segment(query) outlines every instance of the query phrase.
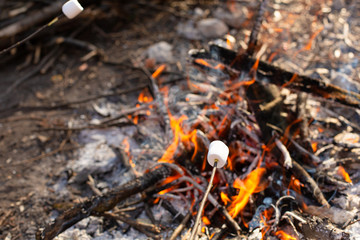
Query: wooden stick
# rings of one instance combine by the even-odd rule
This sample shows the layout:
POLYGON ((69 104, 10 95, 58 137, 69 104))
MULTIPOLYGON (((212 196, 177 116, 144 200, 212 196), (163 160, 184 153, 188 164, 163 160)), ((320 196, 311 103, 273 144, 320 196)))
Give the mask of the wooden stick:
POLYGON ((312 193, 315 198, 319 203, 327 208, 330 208, 330 204, 328 203, 320 189, 317 184, 314 180, 306 171, 302 166, 295 161, 292 161, 292 169, 291 167, 292 172, 296 178, 300 179, 300 181, 308 183, 309 188, 311 189, 312 193))
POLYGON ((192 240, 194 239, 196 234, 197 234, 197 230, 200 224, 201 216, 202 216, 202 212, 204 208, 206 201, 213 185, 213 181, 215 176, 217 165, 217 161, 215 161, 212 172, 210 180, 207 188, 205 192, 199 208, 198 211, 196 218, 195 224, 194 224, 192 232, 190 238, 190 240, 192 240))
POLYGON ((191 215, 192 215, 190 210, 178 226, 173 232, 170 238, 168 239, 171 240, 175 240, 177 237, 182 231, 186 226, 186 225, 190 219, 191 215))
POLYGON ((36 12, 30 14, 24 18, 20 21, 14 23, 0 30, 0 38, 6 38, 11 37, 32 27, 52 17, 58 13, 60 12, 62 6, 65 1, 66 0, 59 0, 61 1, 56 1, 52 4, 36 12))

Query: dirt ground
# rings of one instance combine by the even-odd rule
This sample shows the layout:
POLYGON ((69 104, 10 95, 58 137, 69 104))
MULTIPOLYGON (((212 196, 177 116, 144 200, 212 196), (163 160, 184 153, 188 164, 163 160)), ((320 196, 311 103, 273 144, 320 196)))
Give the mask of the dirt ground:
MULTIPOLYGON (((36 228, 48 221, 49 213, 56 202, 73 199, 59 199, 48 186, 64 172, 64 168, 76 147, 76 131, 60 130, 67 127, 70 120, 85 122, 93 117, 92 101, 67 106, 53 107, 56 105, 106 93, 121 91, 147 82, 145 74, 127 67, 153 43, 163 40, 176 42, 174 28, 178 18, 166 10, 169 6, 163 4, 160 10, 146 5, 130 4, 114 4, 110 2, 97 6, 92 6, 93 16, 87 14, 72 21, 61 22, 24 45, 12 57, 1 60, 1 70, 0 95, 4 94, 12 82, 38 67, 32 62, 25 67, 21 67, 36 46, 41 46, 41 56, 45 56, 57 45, 49 42, 56 36, 69 36, 75 31, 81 28, 78 39, 91 43, 104 50, 110 60, 124 63, 116 65, 103 64, 97 56, 83 63, 80 58, 87 54, 88 50, 65 44, 60 46, 60 52, 53 58, 54 62, 44 74, 37 73, 28 79, 1 102, 0 119, 0 195, 0 239, 33 239, 36 228)), ((137 97, 139 91, 120 96, 111 97, 113 101, 132 106, 131 97, 137 97)))
MULTIPOLYGON (((176 27, 180 21, 185 22, 196 7, 203 8, 202 17, 211 16, 209 9, 214 9, 220 5, 226 8, 226 3, 232 1, 165 1, 161 0, 143 1, 101 1, 93 0, 77 18, 70 20, 63 19, 47 28, 32 39, 5 56, 0 56, 0 231, 0 239, 33 239, 37 229, 51 220, 53 209, 65 209, 82 198, 89 197, 92 191, 86 185, 82 188, 68 187, 71 194, 66 197, 59 197, 52 186, 62 178, 70 178, 73 173, 66 168, 68 162, 76 157, 75 153, 81 146, 78 142, 78 133, 94 119, 104 117, 95 109, 94 102, 105 97, 108 101, 126 109, 135 107, 137 97, 149 79, 141 68, 142 63, 151 73, 159 66, 146 58, 145 53, 150 45, 164 40, 172 45, 177 64, 168 64, 165 74, 173 74, 176 81, 186 81, 185 69, 189 50, 195 48, 200 49, 207 45, 209 39, 189 40, 179 36, 176 27), (18 87, 11 88, 18 79, 24 79, 18 87)), ((269 47, 294 51, 293 45, 299 45, 297 53, 305 59, 299 63, 301 71, 313 60, 319 61, 316 67, 324 71, 322 63, 333 62, 330 58, 322 58, 313 53, 301 55, 300 46, 305 46, 312 36, 296 32, 295 28, 304 29, 310 26, 310 20, 294 24, 295 34, 289 31, 289 36, 299 41, 295 44, 286 42, 287 38, 267 42, 269 47)), ((247 15, 242 21, 247 25, 247 30, 239 30, 236 38, 245 44, 244 35, 250 35, 250 24, 254 17, 254 11, 258 5, 248 0, 247 15)), ((18 35, 12 42, 20 40, 40 27, 35 25, 32 29, 18 35)), ((35 1, 35 5, 23 15, 30 15, 46 1, 35 1)), ((319 10, 316 4, 308 9, 314 17, 319 10)), ((291 66, 285 57, 281 65, 296 72, 291 66)), ((0 42, 0 49, 9 46, 8 42, 0 42)), ((116 126, 130 124, 124 120, 116 126)), ((294 3, 305 6, 309 2, 294 3)), ((352 2, 350 1, 333 1, 335 6, 337 2, 352 2)), ((264 28, 271 29, 268 24, 264 28)), ((324 8, 324 15, 328 11, 324 8)), ((314 73, 315 66, 310 74, 314 73)))

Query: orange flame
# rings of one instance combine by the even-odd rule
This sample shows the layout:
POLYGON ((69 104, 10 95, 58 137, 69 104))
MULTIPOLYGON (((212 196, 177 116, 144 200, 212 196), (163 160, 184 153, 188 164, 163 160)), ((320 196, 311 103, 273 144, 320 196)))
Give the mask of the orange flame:
POLYGON ((160 65, 152 75, 153 78, 156 78, 165 70, 166 66, 167 65, 164 64, 160 65))
POLYGON ((224 203, 225 206, 231 201, 229 197, 223 192, 221 192, 220 195, 221 199, 224 203))
POLYGON ((296 73, 294 73, 292 77, 288 82, 284 83, 281 87, 281 89, 289 85, 294 82, 297 78, 298 74, 296 73))
POLYGON ((343 166, 339 166, 338 169, 337 174, 343 177, 344 180, 349 183, 352 183, 352 181, 349 176, 349 175, 346 171, 343 166))
POLYGON ((303 200, 302 198, 301 187, 304 187, 304 184, 301 183, 300 180, 297 179, 293 176, 291 176, 291 179, 288 187, 288 191, 287 194, 290 195, 290 188, 294 190, 297 194, 298 193, 302 202, 302 206, 304 210, 305 208, 306 210, 307 206, 303 200))
POLYGON ((264 168, 258 168, 254 170, 243 180, 241 180, 238 178, 233 182, 233 187, 239 189, 239 191, 238 195, 232 198, 233 201, 229 207, 229 214, 234 218, 242 211, 247 204, 251 194, 262 191, 266 187, 264 186, 259 186, 259 185, 261 178, 266 171, 266 169, 264 168))
POLYGON ((132 170, 137 177, 140 174, 135 170, 136 166, 132 159, 131 153, 130 150, 130 145, 128 139, 129 138, 124 138, 124 141, 123 139, 122 143, 124 146, 124 150, 127 156, 128 156, 130 167, 131 165, 132 170))
POLYGON ((268 59, 268 63, 269 61, 271 63, 275 57, 276 56, 280 53, 277 51, 272 53, 271 54, 268 59))
POLYGON ((313 152, 316 152, 318 148, 318 143, 316 142, 312 142, 311 145, 313 152))
POLYGON ((202 222, 206 225, 207 225, 211 224, 210 220, 205 216, 202 217, 202 222))
POLYGON ((294 237, 293 237, 290 235, 281 230, 278 230, 275 234, 279 239, 284 240, 298 240, 294 237))
POLYGON ((305 186, 297 179, 293 176, 291 176, 291 178, 288 188, 288 195, 290 194, 289 190, 290 188, 294 190, 296 192, 301 195, 301 187, 305 186))
MULTIPOLYGON (((193 130, 189 133, 185 133, 182 128, 181 125, 185 119, 186 120, 187 120, 187 116, 183 115, 179 118, 174 117, 170 112, 168 109, 168 113, 170 120, 170 124, 171 128, 173 131, 174 137, 172 142, 166 150, 162 157, 157 161, 160 162, 166 162, 173 163, 174 159, 173 158, 178 146, 180 142, 184 144, 186 146, 190 144, 191 141, 194 145, 194 152, 192 157, 192 161, 196 155, 198 148, 196 140, 196 136, 197 132, 196 129, 193 130)), ((168 102, 165 98, 165 105, 167 106, 168 102)), ((167 95, 167 89, 162 89, 164 90, 166 95, 167 95)))
POLYGON ((243 86, 249 86, 253 84, 256 80, 254 78, 250 80, 237 82, 231 85, 227 91, 231 90, 232 91, 236 90, 243 86))
POLYGON ((324 28, 322 25, 311 37, 309 41, 306 46, 305 46, 301 49, 297 51, 294 55, 294 57, 299 53, 304 51, 308 51, 311 50, 312 44, 314 40, 317 36, 324 28))
MULTIPOLYGON (((136 108, 139 108, 140 106, 139 102, 140 103, 148 103, 153 101, 153 98, 150 93, 147 87, 139 94, 138 99, 138 103, 136 104, 136 108)), ((130 120, 136 125, 137 125, 139 121, 139 115, 133 116, 131 114, 127 116, 129 120, 130 120)), ((147 116, 151 115, 151 114, 150 110, 146 110, 146 114, 147 116)), ((153 107, 153 105, 149 105, 149 108, 152 109, 153 107)))
POLYGON ((257 58, 254 64, 251 69, 252 71, 256 71, 258 69, 260 58, 257 58))
POLYGON ((309 42, 308 43, 304 48, 304 50, 309 50, 311 49, 313 40, 317 37, 317 36, 324 28, 322 25, 311 37, 309 42))

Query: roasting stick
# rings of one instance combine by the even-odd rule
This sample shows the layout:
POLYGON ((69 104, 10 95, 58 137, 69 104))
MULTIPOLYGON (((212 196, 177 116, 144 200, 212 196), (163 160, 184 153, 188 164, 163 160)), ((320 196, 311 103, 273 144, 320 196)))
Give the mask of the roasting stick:
POLYGON ((0 55, 1 55, 20 45, 29 40, 46 28, 51 26, 55 23, 64 15, 69 19, 73 19, 74 18, 83 11, 83 8, 78 1, 79 0, 68 0, 62 7, 62 14, 56 17, 49 22, 45 24, 35 31, 28 36, 12 45, 9 47, 0 51, 0 55))
POLYGON ((198 227, 200 223, 201 216, 207 199, 213 184, 213 182, 217 168, 221 168, 226 164, 228 155, 229 151, 228 147, 221 141, 217 140, 210 143, 207 159, 208 162, 213 168, 210 180, 207 189, 205 193, 198 211, 196 219, 190 238, 190 240, 194 239, 197 232, 198 227))

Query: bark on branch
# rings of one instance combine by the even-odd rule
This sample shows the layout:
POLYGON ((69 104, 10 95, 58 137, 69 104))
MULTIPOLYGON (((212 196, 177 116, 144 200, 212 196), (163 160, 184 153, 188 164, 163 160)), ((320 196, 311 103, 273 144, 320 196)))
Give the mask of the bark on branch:
POLYGON ((165 165, 159 165, 159 166, 139 177, 125 184, 113 189, 112 191, 101 196, 96 196, 80 204, 79 204, 68 210, 55 219, 55 221, 47 225, 44 230, 39 229, 36 234, 36 240, 47 240, 52 239, 59 234, 83 219, 91 215, 99 215, 114 208, 118 203, 132 195, 142 192, 167 177, 172 173, 171 169, 165 165))

